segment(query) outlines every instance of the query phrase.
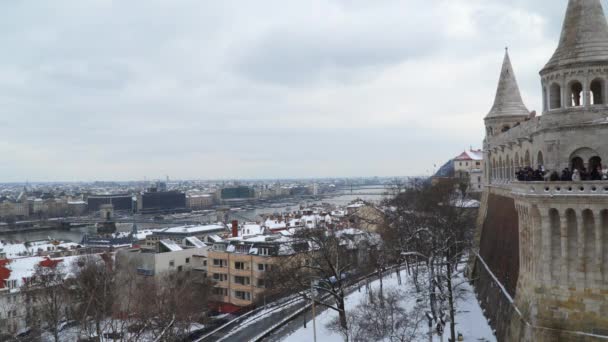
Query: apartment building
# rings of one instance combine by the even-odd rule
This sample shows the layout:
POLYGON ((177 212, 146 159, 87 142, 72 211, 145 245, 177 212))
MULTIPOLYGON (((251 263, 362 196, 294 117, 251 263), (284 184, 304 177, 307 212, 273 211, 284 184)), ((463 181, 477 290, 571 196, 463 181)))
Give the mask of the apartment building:
POLYGON ((268 275, 282 258, 308 250, 308 244, 304 242, 298 242, 289 237, 279 234, 274 235, 264 235, 235 237, 215 243, 208 252, 208 275, 215 283, 214 293, 219 303, 218 308, 219 312, 233 312, 243 307, 264 301, 264 296, 270 289, 266 280, 268 275))

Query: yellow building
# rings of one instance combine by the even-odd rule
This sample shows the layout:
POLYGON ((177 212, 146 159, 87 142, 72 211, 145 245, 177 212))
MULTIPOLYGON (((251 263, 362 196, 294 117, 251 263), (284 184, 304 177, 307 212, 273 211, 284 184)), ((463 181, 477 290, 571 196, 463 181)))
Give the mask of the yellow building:
MULTIPOLYGON (((278 235, 260 235, 248 237, 237 237, 214 243, 213 247, 208 251, 208 275, 215 283, 214 293, 219 304, 219 312, 233 312, 242 307, 250 306, 255 303, 264 303, 264 297, 269 291, 266 274, 278 264, 280 259, 296 253, 295 242, 290 238, 278 235)), ((303 250, 307 250, 308 245, 304 242, 303 250)))

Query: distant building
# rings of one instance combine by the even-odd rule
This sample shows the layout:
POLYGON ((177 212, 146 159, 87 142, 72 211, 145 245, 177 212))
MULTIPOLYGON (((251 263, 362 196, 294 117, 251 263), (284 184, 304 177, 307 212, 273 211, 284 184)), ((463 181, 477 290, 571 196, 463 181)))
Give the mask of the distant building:
POLYGON ((87 207, 90 212, 94 212, 99 211, 100 207, 105 204, 112 204, 115 210, 119 211, 126 210, 132 211, 133 207, 133 200, 131 194, 115 194, 113 195, 89 195, 87 198, 87 207))
POLYGON ((184 193, 176 191, 169 191, 159 192, 154 188, 146 192, 137 195, 137 211, 145 213, 148 212, 157 212, 181 210, 186 210, 186 197, 184 193))
POLYGON ((239 200, 244 199, 251 199, 255 198, 255 192, 253 188, 245 186, 238 186, 234 187, 227 187, 220 190, 221 201, 239 200))
POLYGON ((209 194, 194 194, 186 196, 186 208, 193 210, 199 210, 208 208, 212 206, 214 202, 213 199, 213 195, 209 194))
POLYGON ((483 184, 483 150, 472 150, 465 151, 454 159, 453 166, 454 164, 454 171, 455 177, 469 180, 469 191, 474 192, 481 192, 483 184))
POLYGON ((183 247, 170 240, 162 240, 159 244, 159 250, 153 250, 137 248, 120 250, 116 253, 116 264, 123 269, 130 270, 140 276, 149 277, 160 277, 170 272, 187 272, 191 271, 200 272, 201 277, 206 275, 208 247, 198 240, 195 246, 187 247, 183 247))

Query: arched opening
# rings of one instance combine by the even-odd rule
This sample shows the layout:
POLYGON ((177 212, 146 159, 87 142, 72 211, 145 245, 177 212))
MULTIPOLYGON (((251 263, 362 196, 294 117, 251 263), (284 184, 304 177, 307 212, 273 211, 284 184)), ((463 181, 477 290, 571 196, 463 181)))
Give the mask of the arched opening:
POLYGON ((596 168, 601 165, 601 159, 598 153, 593 149, 586 147, 582 148, 579 148, 570 155, 570 159, 572 168, 580 171, 584 170, 588 171, 585 173, 588 174, 596 168))
POLYGON ((543 111, 547 111, 548 109, 547 89, 546 87, 543 87, 543 111))
POLYGON ((504 125, 501 130, 502 133, 506 132, 510 130, 510 126, 508 125, 504 125))
POLYGON ((578 249, 578 225, 576 216, 576 212, 572 209, 568 209, 566 212, 567 224, 567 230, 566 234, 567 238, 567 274, 568 284, 575 287, 577 271, 578 249))
POLYGON ((593 275, 597 273, 596 270, 599 265, 597 263, 595 259, 596 251, 595 244, 597 239, 595 235, 596 230, 595 227, 595 219, 591 210, 584 210, 582 214, 583 220, 584 247, 583 260, 581 260, 581 268, 585 276, 585 283, 587 288, 590 288, 594 281, 593 275))
POLYGON ((544 166, 544 160, 542 151, 539 151, 537 155, 537 164, 540 166, 544 166))
POLYGON ((583 104, 583 88, 582 84, 578 81, 572 81, 569 85, 569 106, 574 107, 582 106, 583 104))
POLYGON ((559 84, 555 83, 551 85, 550 90, 550 109, 557 109, 561 108, 561 102, 562 104, 561 95, 561 87, 559 84))
POLYGON ((582 158, 578 157, 574 157, 571 161, 571 170, 579 170, 579 172, 585 168, 584 162, 582 158))
POLYGON ((561 227, 559 213, 557 209, 550 209, 549 213, 550 229, 550 241, 551 249, 550 272, 551 278, 555 284, 558 282, 561 272, 560 266, 564 262, 562 261, 561 238, 561 227))
POLYGON ((531 165, 530 155, 529 151, 526 151, 525 154, 525 158, 524 163, 525 167, 530 167, 531 165))
MULTIPOLYGON (((598 172, 598 170, 601 176, 602 159, 598 156, 594 156, 589 159, 589 164, 588 162, 589 168, 589 172, 594 172, 594 171, 598 172)), ((601 180, 601 179, 602 178, 598 179, 601 180)))
POLYGON ((601 79, 596 79, 591 82, 590 87, 590 101, 591 105, 601 105, 605 103, 604 96, 604 81, 601 79))
POLYGON ((518 169, 519 169, 521 165, 520 163, 518 151, 517 153, 516 151, 514 160, 515 162, 515 168, 518 169))
POLYGON ((499 179, 504 179, 504 173, 502 157, 499 157, 499 179))

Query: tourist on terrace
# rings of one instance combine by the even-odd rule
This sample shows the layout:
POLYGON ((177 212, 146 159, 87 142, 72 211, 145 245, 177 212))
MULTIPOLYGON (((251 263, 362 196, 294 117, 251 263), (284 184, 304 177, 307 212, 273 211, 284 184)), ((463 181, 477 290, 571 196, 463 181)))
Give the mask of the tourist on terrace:
POLYGON ((571 181, 572 179, 572 174, 569 168, 565 168, 562 172, 561 179, 561 181, 571 181))
POLYGON ((578 169, 575 169, 572 174, 572 181, 577 182, 581 181, 581 174, 580 174, 578 169))
POLYGON ((550 175, 550 176, 549 180, 553 182, 561 181, 560 180, 560 176, 557 171, 553 171, 550 175))
POLYGON ((602 170, 600 166, 597 166, 590 174, 590 179, 594 181, 601 180, 602 180, 602 170))

